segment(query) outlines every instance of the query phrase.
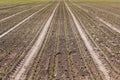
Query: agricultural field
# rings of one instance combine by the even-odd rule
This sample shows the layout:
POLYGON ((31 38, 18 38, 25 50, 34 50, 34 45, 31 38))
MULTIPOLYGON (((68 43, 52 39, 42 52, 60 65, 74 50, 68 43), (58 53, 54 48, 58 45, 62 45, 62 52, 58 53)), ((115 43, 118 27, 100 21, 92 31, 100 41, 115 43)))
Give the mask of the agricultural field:
POLYGON ((120 80, 120 5, 119 1, 117 2, 112 2, 112 0, 103 2, 104 1, 97 2, 94 0, 89 0, 84 2, 81 0, 29 0, 25 0, 27 1, 21 0, 20 1, 14 0, 1 0, 0 3, 0 80, 120 80))

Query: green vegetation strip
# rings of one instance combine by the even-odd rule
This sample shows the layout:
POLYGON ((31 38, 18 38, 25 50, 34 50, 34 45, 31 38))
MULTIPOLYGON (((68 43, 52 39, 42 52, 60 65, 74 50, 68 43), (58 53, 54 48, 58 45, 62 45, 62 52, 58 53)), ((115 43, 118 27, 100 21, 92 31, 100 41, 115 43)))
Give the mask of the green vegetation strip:
POLYGON ((72 79, 70 80, 75 80, 74 77, 74 70, 73 72, 74 66, 72 64, 72 60, 70 54, 70 49, 68 44, 69 44, 68 29, 67 28, 67 12, 65 16, 65 6, 66 8, 65 4, 63 9, 64 15, 64 29, 65 35, 66 39, 65 37, 66 43, 67 53, 68 57, 69 69, 72 76, 71 77, 72 79))
POLYGON ((120 0, 71 0, 69 1, 81 2, 120 2, 120 0))
MULTIPOLYGON (((59 43, 58 45, 59 40, 59 36, 60 26, 60 22, 56 21, 58 22, 58 26, 56 26, 57 28, 56 27, 55 40, 54 49, 53 58, 53 62, 50 67, 50 71, 49 80, 53 80, 55 68, 56 59, 55 61, 56 57, 57 50, 59 43)), ((59 14, 62 12, 60 11, 61 12, 57 14, 59 14)), ((56 23, 55 21, 54 23, 56 23)), ((59 9, 59 8, 58 7, 58 9, 59 9)))
POLYGON ((7 4, 12 3, 25 3, 38 2, 45 2, 54 1, 56 0, 0 0, 0 3, 9 3, 7 4))

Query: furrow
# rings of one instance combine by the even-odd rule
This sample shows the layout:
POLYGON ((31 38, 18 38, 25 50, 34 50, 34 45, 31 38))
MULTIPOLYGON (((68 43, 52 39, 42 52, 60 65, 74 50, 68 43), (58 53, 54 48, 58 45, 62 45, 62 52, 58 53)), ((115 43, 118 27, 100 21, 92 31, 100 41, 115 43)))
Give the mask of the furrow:
MULTIPOLYGON (((115 54, 118 50, 114 47, 115 46, 111 44, 113 43, 109 43, 105 40, 107 37, 107 41, 109 38, 110 40, 115 39, 113 38, 118 36, 115 36, 116 34, 117 32, 115 33, 111 32, 111 31, 108 33, 105 32, 108 30, 103 29, 102 30, 99 26, 95 25, 96 28, 91 27, 91 25, 90 23, 88 23, 91 28, 89 29, 92 29, 92 32, 91 31, 90 32, 88 28, 88 34, 91 34, 88 36, 91 36, 91 40, 93 37, 93 41, 97 46, 98 44, 99 49, 100 48, 102 55, 101 53, 101 57, 103 57, 106 62, 107 62, 108 66, 106 66, 110 68, 108 69, 113 69, 113 71, 119 75, 120 73, 119 72, 119 68, 118 70, 117 66, 119 66, 119 62, 116 67, 116 65, 117 64, 113 65, 113 62, 109 61, 111 60, 110 55, 113 56, 111 55, 115 55, 115 54), (99 42, 99 39, 100 37, 100 40, 104 40, 104 45, 105 43, 106 47, 101 45, 102 43, 99 42), (99 35, 98 40, 94 38, 95 36, 94 37, 92 33, 93 33, 94 33, 94 31, 96 35, 99 35), (108 46, 109 49, 107 49, 107 45, 109 45, 109 48, 108 46), (104 35, 99 34, 102 33, 104 35), (105 56, 102 56, 103 54, 105 56), (115 34, 114 36, 113 33, 114 34, 115 34), (114 50, 114 54, 113 52, 114 50), (101 32, 100 31, 101 29, 101 32)), ((94 24, 98 24, 94 22, 94 20, 91 19, 91 21, 93 21, 94 23, 92 25, 94 24)), ((86 20, 88 20, 90 19, 86 17, 86 20)), ((117 44, 115 40, 114 42, 117 44)), ((84 14, 79 14, 82 15, 84 14)), ((86 24, 85 22, 84 24, 86 24)), ((111 73, 111 70, 110 71, 111 73)))
POLYGON ((0 20, 0 22, 2 22, 8 19, 18 15, 24 12, 28 11, 37 7, 41 6, 42 5, 38 5, 36 6, 35 6, 29 9, 25 10, 22 11, 9 16, 4 18, 0 20))
POLYGON ((80 24, 79 23, 70 9, 66 3, 66 6, 71 14, 73 19, 80 34, 86 46, 89 51, 89 52, 94 60, 94 61, 98 66, 98 67, 103 74, 104 74, 106 80, 109 80, 110 78, 108 71, 105 67, 101 60, 99 59, 99 55, 97 55, 93 48, 93 46, 91 44, 90 40, 88 39, 86 34, 83 29, 82 29, 80 24))
POLYGON ((48 5, 39 10, 31 15, 20 22, 7 31, 0 35, 0 38, 4 37, 6 35, 13 30, 18 27, 26 21, 30 19, 32 17, 37 14, 44 9, 50 5, 49 3, 48 5))

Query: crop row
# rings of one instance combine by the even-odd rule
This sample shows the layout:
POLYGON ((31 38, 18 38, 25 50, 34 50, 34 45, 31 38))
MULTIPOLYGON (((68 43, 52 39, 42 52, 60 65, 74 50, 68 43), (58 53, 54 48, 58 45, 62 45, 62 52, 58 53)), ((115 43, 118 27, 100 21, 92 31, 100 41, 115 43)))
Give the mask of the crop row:
MULTIPOLYGON (((77 31, 77 29, 75 28, 72 29, 74 33, 74 35, 76 38, 77 45, 79 49, 79 52, 81 56, 81 58, 84 62, 85 66, 84 68, 88 70, 91 80, 102 80, 103 78, 100 73, 99 69, 97 67, 96 62, 95 64, 94 60, 89 53, 89 52, 86 47, 83 40, 77 31)), ((71 9, 74 13, 78 19, 79 20, 80 16, 79 18, 76 14, 77 12, 72 9, 75 7, 71 7, 71 9)), ((75 24, 72 25, 75 26, 75 24)), ((82 27, 84 27, 83 24, 82 27)), ((70 4, 70 6, 71 6, 71 5, 70 4)), ((80 22, 81 24, 81 21, 80 22)), ((86 31, 86 30, 85 29, 85 31, 86 31)))
MULTIPOLYGON (((91 6, 83 5, 83 7, 89 10, 90 15, 93 15, 94 13, 94 16, 97 16, 101 18, 112 25, 114 26, 112 27, 115 27, 119 29, 120 29, 119 27, 120 23, 119 25, 120 21, 119 23, 120 15, 115 13, 116 12, 112 10, 112 11, 107 10, 103 9, 99 8, 101 9, 92 7, 91 6)), ((118 11, 118 10, 117 9, 117 11, 118 11)))
MULTIPOLYGON (((31 9, 22 13, 12 17, 13 18, 10 18, 1 22, 0 23, 1 24, 0 27, 0 33, 1 35, 5 32, 9 30, 11 28, 17 25, 19 25, 19 23, 20 23, 25 19, 33 14, 37 11, 41 9, 43 6, 38 6, 38 7, 31 9)), ((44 4, 44 6, 45 6, 45 5, 44 4)))
MULTIPOLYGON (((96 4, 98 5, 94 4, 90 4, 91 6, 92 8, 92 6, 97 8, 101 10, 102 12, 102 10, 106 12, 108 11, 109 12, 117 14, 120 14, 120 9, 119 11, 120 7, 118 6, 117 5, 117 4, 113 6, 108 4, 96 4)), ((113 2, 113 4, 114 4, 114 3, 113 2)))
MULTIPOLYGON (((35 7, 36 5, 40 5, 40 4, 35 4, 35 3, 32 4, 32 3, 30 4, 29 2, 28 4, 22 4, 18 6, 17 5, 10 8, 5 8, 3 9, 2 10, 0 9, 0 19, 3 19, 3 18, 13 15, 14 14, 18 13, 19 12, 32 8, 32 7, 35 7)), ((43 3, 41 3, 41 6, 43 3)), ((0 7, 0 8, 2 8, 0 7)), ((45 3, 44 3, 45 4, 45 3)))
MULTIPOLYGON (((16 75, 21 77, 22 80, 78 80, 107 80, 111 79, 114 80, 118 80, 120 79, 119 74, 120 76, 120 50, 119 52, 120 44, 120 34, 117 32, 111 27, 98 19, 98 17, 102 19, 102 18, 106 21, 108 20, 105 16, 113 18, 113 20, 118 20, 114 22, 113 22, 111 18, 108 22, 115 25, 119 25, 118 21, 119 22, 117 17, 113 15, 108 12, 100 11, 96 9, 83 5, 75 4, 68 1, 60 1, 60 4, 56 6, 56 2, 42 4, 42 6, 34 8, 14 16, 10 18, 3 21, 0 21, 1 25, 0 26, 0 34, 3 34, 18 24, 16 28, 12 30, 3 37, 0 38, 0 79, 7 80, 9 80, 16 79, 16 75), (40 49, 38 54, 37 53, 33 54, 32 55, 31 59, 29 60, 29 55, 30 57, 32 52, 28 53, 28 52, 32 50, 35 52, 36 48, 32 48, 38 46, 33 44, 37 41, 38 41, 38 36, 43 33, 48 34, 46 35, 42 35, 40 39, 44 40, 40 47, 36 50, 40 49), (27 64, 27 69, 20 74, 19 74, 21 69, 22 71, 25 66, 24 65, 26 62, 27 64), (24 20, 35 12, 39 11, 37 10, 41 10, 33 16, 26 20, 24 22, 24 20), (49 22, 49 21, 48 17, 49 18, 52 12, 54 12, 55 11, 54 17, 49 19, 51 20, 52 19, 53 20, 49 22), (43 30, 45 29, 45 25, 50 26, 46 28, 48 28, 48 32, 45 33, 43 30), (49 4, 44 8, 42 8, 46 5, 44 4, 49 4), (47 22, 51 23, 50 25, 46 23, 47 22), (38 55, 34 57, 33 59, 33 55, 38 55), (28 64, 27 61, 31 61, 32 62, 28 62, 28 64), (21 24, 22 19, 23 21, 21 24)), ((14 9, 15 8, 10 8, 10 10, 14 9)))
POLYGON ((111 70, 110 73, 110 75, 113 70, 117 76, 118 74, 119 76, 119 65, 120 67, 119 62, 119 58, 118 60, 119 54, 119 45, 117 45, 119 42, 120 41, 115 39, 119 39, 119 35, 117 32, 117 34, 113 31, 109 29, 108 29, 106 25, 102 23, 98 20, 84 11, 85 10, 81 10, 81 9, 77 7, 77 8, 76 8, 78 12, 78 8, 79 10, 79 13, 77 14, 79 17, 79 21, 80 19, 82 23, 81 23, 84 27, 84 28, 88 33, 89 37, 90 36, 94 43, 100 47, 100 50, 102 50, 102 54, 100 54, 103 58, 103 59, 105 58, 107 62, 107 63, 104 64, 109 64, 109 69, 111 70), (111 69, 112 66, 112 71, 111 69))
POLYGON ((102 78, 94 62, 86 48, 83 41, 79 35, 71 16, 68 11, 64 3, 62 2, 61 2, 59 7, 58 8, 51 24, 50 27, 48 34, 41 50, 33 65, 28 73, 28 77, 27 75, 26 79, 38 80, 40 79, 42 80, 47 79, 51 80, 56 79, 64 79, 68 80, 70 79, 75 80, 79 79, 84 80, 82 79, 91 80, 102 80, 102 78))
POLYGON ((1 58, 1 62, 0 63, 2 64, 1 69, 2 70, 1 75, 4 76, 11 68, 12 67, 18 63, 14 64, 18 59, 19 61, 19 58, 22 54, 24 50, 25 52, 26 47, 28 47, 28 46, 33 39, 39 30, 40 32, 42 28, 42 25, 44 25, 46 20, 49 16, 51 12, 51 9, 53 9, 54 5, 50 6, 48 6, 51 8, 46 8, 33 17, 23 24, 19 26, 19 27, 12 31, 7 35, 3 38, 1 40, 1 46, 5 47, 6 48, 1 48, 5 51, 4 53, 2 52, 0 53, 3 53, 1 57, 0 55, 1 58))

